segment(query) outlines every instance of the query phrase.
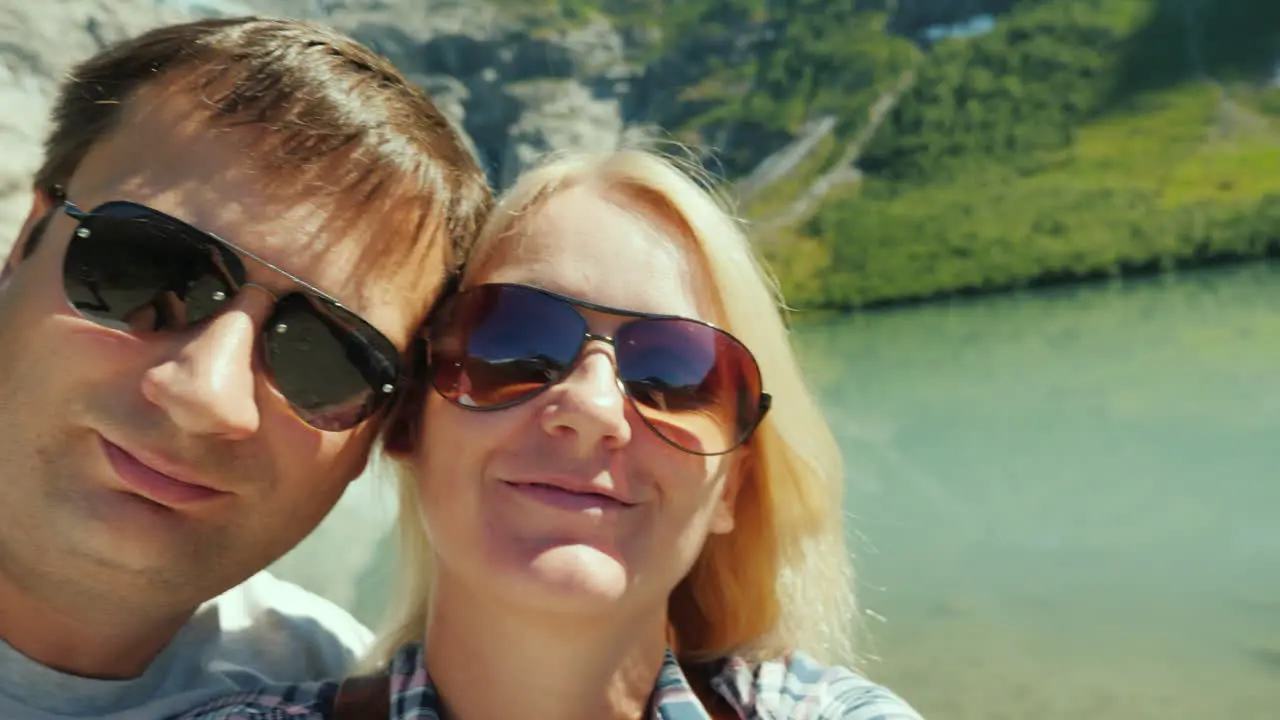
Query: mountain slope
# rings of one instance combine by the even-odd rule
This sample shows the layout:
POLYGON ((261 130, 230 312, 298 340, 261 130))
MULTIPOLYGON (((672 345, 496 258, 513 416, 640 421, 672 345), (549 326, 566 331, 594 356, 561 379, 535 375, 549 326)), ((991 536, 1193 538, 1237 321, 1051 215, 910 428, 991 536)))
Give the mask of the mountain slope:
POLYGON ((844 307, 1258 257, 1276 250, 1280 235, 1280 91, 1271 80, 1280 57, 1280 6, 1241 0, 1166 2, 1158 0, 1058 0, 1022 3, 983 37, 939 43, 922 63, 918 78, 859 161, 863 180, 829 197, 815 214, 768 248, 792 300, 801 306, 844 307))

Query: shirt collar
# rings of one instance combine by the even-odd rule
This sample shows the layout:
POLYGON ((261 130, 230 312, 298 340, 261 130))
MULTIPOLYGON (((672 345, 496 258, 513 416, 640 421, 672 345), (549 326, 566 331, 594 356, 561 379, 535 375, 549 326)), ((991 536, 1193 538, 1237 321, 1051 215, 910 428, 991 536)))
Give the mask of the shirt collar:
POLYGON ((671 649, 668 647, 651 698, 649 717, 654 720, 711 720, 671 649))
MULTIPOLYGON (((438 693, 430 679, 425 666, 425 653, 421 643, 410 643, 401 648, 391 663, 391 717, 395 720, 442 720, 442 709, 438 693)), ((673 652, 668 647, 651 697, 648 717, 652 720, 711 720, 673 652)))

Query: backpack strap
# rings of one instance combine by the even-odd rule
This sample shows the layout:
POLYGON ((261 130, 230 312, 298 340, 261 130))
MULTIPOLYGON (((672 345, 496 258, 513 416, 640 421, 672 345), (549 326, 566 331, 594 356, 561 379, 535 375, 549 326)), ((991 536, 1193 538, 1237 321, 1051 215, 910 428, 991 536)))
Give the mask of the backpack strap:
POLYGON ((388 720, 390 716, 390 684, 388 676, 379 674, 349 677, 343 680, 336 695, 331 716, 332 720, 388 720))
POLYGON ((709 717, 713 720, 738 720, 742 717, 728 700, 714 690, 711 680, 720 668, 721 663, 709 663, 682 665, 682 669, 693 688, 695 695, 709 717))

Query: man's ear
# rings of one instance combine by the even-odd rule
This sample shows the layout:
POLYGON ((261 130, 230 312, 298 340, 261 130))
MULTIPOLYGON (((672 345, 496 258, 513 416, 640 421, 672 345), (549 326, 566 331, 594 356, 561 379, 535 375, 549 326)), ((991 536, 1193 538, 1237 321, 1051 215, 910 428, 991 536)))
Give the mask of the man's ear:
POLYGON ((420 337, 414 337, 404 355, 404 361, 409 370, 399 399, 390 411, 383 435, 383 450, 391 457, 402 460, 408 459, 417 449, 425 405, 425 395, 427 391, 426 366, 426 342, 420 337))
POLYGON ((403 403, 395 408, 392 412, 383 435, 383 450, 389 456, 398 460, 406 460, 414 453, 418 440, 420 409, 416 413, 409 410, 405 405, 414 405, 418 403, 403 403))
POLYGON ((28 214, 0 270, 0 289, 5 285, 19 264, 34 250, 44 233, 45 228, 52 217, 51 213, 57 201, 52 191, 33 189, 31 203, 28 214))

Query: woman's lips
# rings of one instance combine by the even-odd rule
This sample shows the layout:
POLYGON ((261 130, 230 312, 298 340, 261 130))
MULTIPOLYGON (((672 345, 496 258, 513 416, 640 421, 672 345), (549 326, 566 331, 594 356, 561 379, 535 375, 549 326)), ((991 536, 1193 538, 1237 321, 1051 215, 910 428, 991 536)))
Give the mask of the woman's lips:
POLYGON ((539 482, 506 482, 506 484, 528 499, 548 506, 571 511, 602 510, 615 510, 628 508, 630 504, 604 494, 588 490, 569 489, 555 484, 539 482))

